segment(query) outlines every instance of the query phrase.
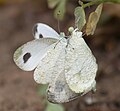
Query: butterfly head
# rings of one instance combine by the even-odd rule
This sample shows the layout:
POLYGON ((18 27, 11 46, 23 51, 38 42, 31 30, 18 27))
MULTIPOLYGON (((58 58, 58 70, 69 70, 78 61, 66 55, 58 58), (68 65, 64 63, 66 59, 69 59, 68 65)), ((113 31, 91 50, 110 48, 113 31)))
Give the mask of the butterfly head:
POLYGON ((82 36, 82 32, 81 32, 76 28, 75 30, 73 27, 69 27, 68 30, 69 35, 66 36, 64 32, 61 32, 60 35, 61 38, 69 39, 70 38, 74 35, 76 36, 80 36, 81 37, 82 36))

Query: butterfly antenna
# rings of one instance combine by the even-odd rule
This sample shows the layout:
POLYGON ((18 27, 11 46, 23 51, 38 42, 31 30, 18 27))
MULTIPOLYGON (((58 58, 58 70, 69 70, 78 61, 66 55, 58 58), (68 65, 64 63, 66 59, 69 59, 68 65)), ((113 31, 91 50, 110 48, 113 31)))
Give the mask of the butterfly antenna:
POLYGON ((57 17, 58 27, 58 31, 60 34, 60 23, 59 19, 60 11, 57 13, 57 17))

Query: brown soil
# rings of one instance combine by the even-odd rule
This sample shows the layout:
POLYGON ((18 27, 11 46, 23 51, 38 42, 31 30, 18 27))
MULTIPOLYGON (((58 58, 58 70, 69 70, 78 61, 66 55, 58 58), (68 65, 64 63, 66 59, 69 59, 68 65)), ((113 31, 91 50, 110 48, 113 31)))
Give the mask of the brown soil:
MULTIPOLYGON (((16 49, 24 43, 33 39, 31 32, 32 27, 35 23, 40 22, 46 23, 53 27, 53 28, 57 29, 57 20, 55 20, 52 14, 52 10, 48 9, 46 4, 44 0, 37 3, 31 2, 9 3, 4 5, 0 7, 0 53, 1 51, 0 60, 0 111, 43 111, 44 107, 42 104, 42 98, 37 94, 38 86, 33 79, 33 72, 25 72, 17 68, 17 67, 13 62, 13 54, 16 49)), ((97 59, 99 66, 99 70, 97 76, 97 91, 94 95, 90 93, 74 101, 65 104, 66 111, 120 111, 120 19, 118 15, 110 14, 109 9, 107 8, 112 8, 112 6, 108 7, 108 4, 105 8, 104 14, 108 14, 109 20, 103 20, 101 25, 97 29, 94 37, 85 37, 86 40, 93 52, 97 59)), ((73 12, 71 8, 66 16, 64 22, 60 23, 60 27, 62 31, 66 30, 68 26, 72 25, 74 22, 73 12)), ((75 7, 72 3, 68 6, 75 7)))

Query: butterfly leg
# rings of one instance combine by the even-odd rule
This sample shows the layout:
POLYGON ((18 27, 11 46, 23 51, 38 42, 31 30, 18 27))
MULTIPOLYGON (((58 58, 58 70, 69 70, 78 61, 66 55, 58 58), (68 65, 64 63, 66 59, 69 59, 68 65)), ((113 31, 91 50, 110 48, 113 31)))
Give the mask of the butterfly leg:
POLYGON ((54 48, 55 49, 57 45, 61 40, 58 40, 55 45, 54 48))
POLYGON ((71 40, 69 39, 68 38, 66 48, 67 48, 69 44, 72 48, 74 51, 74 48, 70 43, 69 41, 71 40))

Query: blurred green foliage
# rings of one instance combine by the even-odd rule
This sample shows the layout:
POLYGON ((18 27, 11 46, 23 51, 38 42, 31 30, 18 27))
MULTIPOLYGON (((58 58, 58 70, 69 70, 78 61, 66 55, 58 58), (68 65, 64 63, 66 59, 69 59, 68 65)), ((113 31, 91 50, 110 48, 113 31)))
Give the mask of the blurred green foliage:
POLYGON ((45 96, 48 85, 40 85, 39 89, 38 90, 39 95, 44 96, 45 96))
MULTIPOLYGON (((77 28, 81 31, 84 26, 85 26, 86 22, 86 17, 84 9, 87 7, 89 7, 93 5, 98 4, 98 5, 104 3, 109 2, 116 3, 120 3, 120 0, 88 0, 90 1, 86 0, 83 0, 84 1, 88 1, 86 2, 88 3, 81 2, 83 1, 81 0, 78 0, 78 2, 80 6, 76 7, 74 11, 75 19, 75 24, 76 28, 77 28)), ((66 4, 68 0, 48 0, 48 4, 49 8, 55 8, 54 14, 55 18, 56 18, 60 20, 62 20, 64 17, 64 15, 66 11, 66 4)), ((100 7, 98 6, 95 12, 91 12, 89 16, 89 17, 86 27, 86 34, 89 35, 91 35, 89 34, 93 35, 96 28, 96 26, 99 20, 101 14, 102 8, 103 7, 98 8, 100 7)))
POLYGON ((48 7, 51 8, 55 8, 54 15, 56 19, 62 20, 64 18, 65 10, 66 12, 65 8, 67 0, 48 0, 48 7))
POLYGON ((46 96, 46 92, 48 85, 40 85, 39 89, 38 90, 39 95, 43 97, 43 101, 42 99, 44 105, 45 104, 46 105, 45 110, 46 111, 65 111, 64 107, 63 106, 63 105, 58 104, 54 104, 47 101, 46 96))
POLYGON ((45 110, 46 111, 64 111, 65 110, 63 106, 59 104, 53 104, 49 102, 48 102, 47 106, 45 110))
MULTIPOLYGON (((56 19, 62 20, 64 17, 64 15, 66 11, 66 5, 69 0, 48 0, 48 7, 51 8, 55 8, 54 13, 55 18, 58 18, 56 19), (59 17, 58 15, 59 13, 59 17)), ((84 8, 92 6, 91 5, 104 3, 108 2, 115 3, 120 3, 120 0, 78 0, 78 3, 84 8), (86 3, 84 3, 86 4, 82 3, 87 1, 89 3, 86 3)))

